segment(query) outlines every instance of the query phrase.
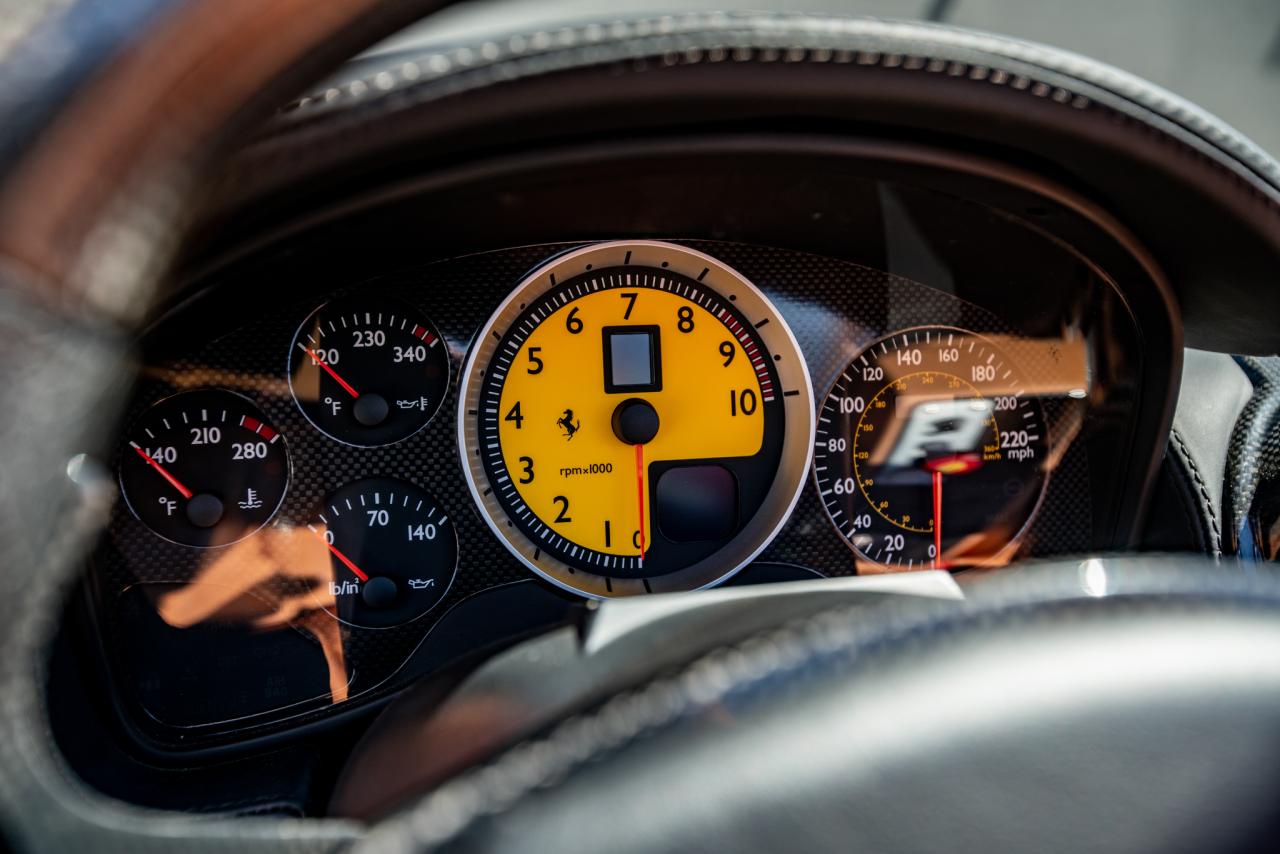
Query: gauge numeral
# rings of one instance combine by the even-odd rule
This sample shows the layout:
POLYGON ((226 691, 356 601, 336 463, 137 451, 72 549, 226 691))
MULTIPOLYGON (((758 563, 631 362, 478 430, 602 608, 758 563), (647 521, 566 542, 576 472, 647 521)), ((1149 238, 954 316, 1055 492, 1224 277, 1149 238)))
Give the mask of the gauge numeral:
POLYGON ((721 356, 724 357, 723 367, 728 367, 733 361, 736 351, 731 341, 726 340, 721 342, 718 349, 721 356))
POLYGON ((368 527, 384 527, 388 525, 390 520, 390 516, 388 511, 384 509, 368 510, 366 512, 368 520, 368 527))
POLYGON ((633 311, 638 294, 636 293, 622 293, 618 295, 623 299, 627 301, 627 305, 624 312, 623 319, 625 320, 629 320, 633 311))
POLYGON ((839 406, 841 414, 850 414, 863 412, 866 406, 864 398, 860 396, 844 397, 839 399, 839 406))
POLYGON ((901 552, 905 547, 905 537, 901 534, 884 535, 884 549, 888 552, 901 552))
POLYGON ((1031 437, 1028 431, 1024 430, 1010 430, 1008 431, 1000 431, 1000 447, 1004 449, 1026 448, 1031 443, 1031 437))
POLYGON ((527 370, 527 374, 532 375, 540 374, 544 368, 544 362, 538 355, 542 348, 540 347, 530 347, 527 351, 527 355, 529 363, 527 370))
POLYGON ((335 366, 340 362, 340 351, 336 348, 328 348, 326 349, 318 349, 308 350, 308 354, 312 365, 317 366, 324 364, 335 366))
POLYGON ((752 415, 756 411, 758 403, 755 392, 749 388, 738 391, 730 389, 730 403, 731 417, 735 417, 741 414, 748 416, 752 415))
POLYGON ((567 331, 572 334, 578 334, 582 332, 584 327, 583 321, 577 316, 579 308, 575 306, 569 313, 566 319, 565 326, 567 331))
POLYGON ((836 479, 833 483, 832 490, 836 495, 853 494, 856 490, 856 484, 852 477, 836 479))
POLYGON ((991 382, 995 380, 996 370, 993 365, 974 365, 971 369, 971 374, 973 382, 991 382))
POLYGON ((220 443, 222 437, 220 429, 216 427, 199 427, 195 428, 190 428, 191 437, 191 445, 197 445, 216 444, 220 443))
POLYGON ((521 456, 518 460, 523 469, 523 473, 519 480, 519 484, 527 484, 532 483, 535 477, 534 468, 534 462, 532 458, 527 456, 521 456))
POLYGON ((1016 396, 999 396, 994 399, 994 408, 996 412, 1005 411, 1011 411, 1017 408, 1018 404, 1016 396))
POLYGON ((882 381, 884 378, 884 369, 880 366, 869 366, 862 369, 862 377, 864 381, 882 381))
POLYGON ((242 443, 236 442, 232 444, 233 450, 233 460, 247 460, 264 459, 267 457, 269 450, 266 442, 259 441, 257 442, 246 442, 242 443))
POLYGON ((518 400, 511 408, 505 416, 503 420, 507 421, 514 422, 516 429, 521 429, 525 417, 521 413, 521 404, 518 400))
POLYGON ((153 448, 145 448, 145 454, 160 464, 172 464, 176 462, 178 455, 175 447, 169 446, 153 448))
POLYGON ((393 362, 397 363, 408 362, 425 362, 428 358, 428 348, 424 345, 416 345, 407 347, 395 346, 393 349, 393 362))
POLYGON ((677 316, 677 328, 682 333, 691 333, 695 327, 692 308, 689 306, 683 306, 678 309, 677 316))
POLYGON ((386 334, 384 330, 353 330, 353 346, 357 348, 368 348, 385 346, 386 342, 386 334))
POLYGON ((552 501, 559 506, 559 510, 554 520, 555 523, 570 523, 574 520, 568 515, 569 505, 569 501, 567 497, 563 496, 555 496, 552 501))
POLYGON ((437 529, 435 525, 430 523, 424 524, 411 524, 407 525, 407 539, 409 542, 420 541, 429 541, 434 540, 437 534, 437 529))

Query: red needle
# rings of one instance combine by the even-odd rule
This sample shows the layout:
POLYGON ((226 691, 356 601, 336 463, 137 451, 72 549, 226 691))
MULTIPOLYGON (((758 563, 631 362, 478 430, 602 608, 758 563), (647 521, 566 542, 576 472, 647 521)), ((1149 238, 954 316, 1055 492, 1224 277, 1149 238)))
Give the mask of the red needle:
POLYGON ((354 398, 360 398, 359 393, 347 382, 328 364, 324 360, 319 354, 301 344, 298 345, 321 367, 349 394, 354 398))
POLYGON ((325 543, 330 552, 336 557, 354 574, 363 582, 368 582, 369 576, 364 572, 349 558, 336 547, 325 539, 325 543))
POLYGON ((644 477, 643 444, 635 444, 637 493, 639 528, 639 542, 641 554, 641 564, 643 564, 646 554, 644 503, 644 477))
POLYGON ((193 492, 185 486, 174 476, 149 455, 136 443, 130 442, 131 447, 152 467, 168 481, 185 499, 190 500, 193 496, 193 492))
POLYGON ((942 549, 942 471, 934 470, 932 474, 933 528, 935 554, 933 564, 935 569, 941 567, 942 549))

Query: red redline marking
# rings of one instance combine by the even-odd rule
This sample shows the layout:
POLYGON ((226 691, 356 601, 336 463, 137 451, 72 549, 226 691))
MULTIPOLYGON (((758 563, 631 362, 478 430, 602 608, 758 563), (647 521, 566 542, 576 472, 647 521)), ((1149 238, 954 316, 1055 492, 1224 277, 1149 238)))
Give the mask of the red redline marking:
POLYGON ((727 310, 722 307, 716 315, 724 322, 726 327, 742 346, 754 368, 758 378, 764 402, 773 402, 776 398, 773 392, 773 386, 767 371, 767 363, 748 331, 735 317, 727 316, 727 310))
POLYGON ((360 398, 359 393, 349 384, 329 365, 314 351, 304 346, 304 351, 321 367, 348 393, 354 398, 360 398))
POLYGON ((193 496, 193 492, 185 486, 174 476, 169 472, 135 443, 129 443, 139 455, 152 467, 168 481, 185 499, 190 500, 193 496))

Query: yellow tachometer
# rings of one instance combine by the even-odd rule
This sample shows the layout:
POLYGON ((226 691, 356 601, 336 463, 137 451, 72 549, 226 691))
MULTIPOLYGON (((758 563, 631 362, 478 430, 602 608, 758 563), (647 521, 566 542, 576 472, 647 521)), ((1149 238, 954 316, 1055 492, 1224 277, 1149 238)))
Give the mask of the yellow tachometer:
POLYGON ((560 256, 527 278, 482 329, 464 370, 459 429, 468 478, 486 520, 513 553, 544 577, 581 593, 598 596, 696 588, 727 578, 758 552, 784 522, 803 482, 813 425, 812 395, 804 361, 787 327, 764 296, 743 277, 711 257, 675 244, 636 241, 596 244, 560 256))

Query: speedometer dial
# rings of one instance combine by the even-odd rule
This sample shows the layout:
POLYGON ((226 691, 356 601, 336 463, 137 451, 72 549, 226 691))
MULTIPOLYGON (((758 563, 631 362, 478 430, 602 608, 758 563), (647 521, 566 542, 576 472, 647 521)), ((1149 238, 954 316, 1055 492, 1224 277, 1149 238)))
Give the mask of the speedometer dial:
POLYGON ((795 503, 807 467, 813 419, 811 390, 804 361, 788 328, 765 297, 742 276, 709 256, 674 244, 638 241, 597 244, 562 255, 528 277, 498 310, 479 335, 464 372, 458 430, 468 478, 486 520, 513 553, 543 577, 586 595, 603 596, 695 588, 712 584, 736 572, 772 538, 795 503))
POLYGON ((835 382, 820 411, 814 464, 817 486, 832 522, 864 561, 863 569, 951 569, 996 562, 1005 555, 1037 507, 1047 475, 1047 428, 1039 400, 1027 393, 1017 371, 988 340, 972 333, 944 326, 903 331, 874 343, 852 361, 835 382))

